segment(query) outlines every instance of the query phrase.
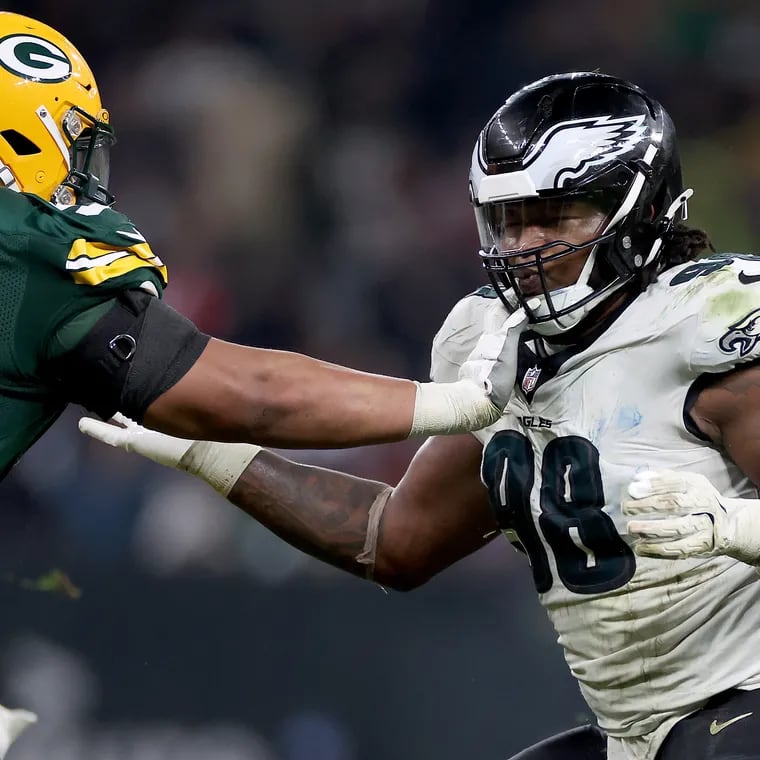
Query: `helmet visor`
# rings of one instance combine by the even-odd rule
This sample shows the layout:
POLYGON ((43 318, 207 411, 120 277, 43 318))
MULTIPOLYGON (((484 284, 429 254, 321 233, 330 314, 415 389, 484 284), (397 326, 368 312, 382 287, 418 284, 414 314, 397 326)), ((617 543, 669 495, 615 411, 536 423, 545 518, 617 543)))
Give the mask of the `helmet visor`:
POLYGON ((83 135, 75 140, 71 148, 72 160, 72 169, 77 172, 95 178, 101 187, 107 189, 110 177, 110 150, 115 141, 114 134, 96 128, 92 130, 86 130, 83 135), (95 131, 94 138, 91 131, 95 131))
POLYGON ((64 132, 70 143, 70 155, 71 165, 69 173, 62 185, 71 189, 80 203, 90 201, 110 205, 114 199, 108 190, 110 175, 110 148, 115 142, 115 136, 112 128, 107 122, 99 120, 77 107, 72 107, 64 118, 62 125, 64 132))
POLYGON ((593 247, 607 237, 606 230, 615 201, 598 192, 591 193, 488 203, 476 207, 476 216, 484 265, 488 271, 497 271, 506 277, 507 283, 518 295, 525 298, 549 293, 570 286, 576 282, 586 260, 593 247))

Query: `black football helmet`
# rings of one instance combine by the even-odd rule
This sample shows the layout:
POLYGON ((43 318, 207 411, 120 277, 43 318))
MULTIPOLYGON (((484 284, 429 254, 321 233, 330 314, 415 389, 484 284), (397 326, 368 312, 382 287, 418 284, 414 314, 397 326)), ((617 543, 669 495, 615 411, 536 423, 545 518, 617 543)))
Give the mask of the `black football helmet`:
POLYGON ((663 238, 675 223, 686 218, 686 201, 693 191, 684 191, 673 123, 662 106, 636 85, 595 71, 551 75, 518 90, 496 111, 481 132, 473 152, 470 175, 470 192, 476 215, 483 264, 496 291, 509 310, 525 307, 533 330, 542 335, 555 335, 574 328, 591 310, 624 285, 638 277, 644 288, 647 273, 658 272, 663 238), (600 224, 591 238, 581 243, 550 238, 529 248, 510 244, 507 226, 520 216, 521 204, 535 203, 542 198, 555 209, 563 207, 563 201, 583 201, 602 211, 600 224), (576 283, 552 289, 545 265, 584 249, 591 249, 576 283), (533 292, 522 286, 530 269, 533 292))

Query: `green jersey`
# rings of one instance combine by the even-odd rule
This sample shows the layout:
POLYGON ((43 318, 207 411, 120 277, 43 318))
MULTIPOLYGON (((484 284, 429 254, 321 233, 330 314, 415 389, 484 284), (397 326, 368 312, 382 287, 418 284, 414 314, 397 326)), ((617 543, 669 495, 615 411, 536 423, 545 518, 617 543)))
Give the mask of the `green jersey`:
POLYGON ((142 287, 160 297, 167 282, 166 268, 129 219, 111 208, 96 204, 58 208, 33 195, 0 189, 0 393, 0 477, 4 476, 16 460, 43 434, 62 412, 68 400, 46 375, 45 364, 76 346, 100 317, 109 309, 120 291, 142 287))

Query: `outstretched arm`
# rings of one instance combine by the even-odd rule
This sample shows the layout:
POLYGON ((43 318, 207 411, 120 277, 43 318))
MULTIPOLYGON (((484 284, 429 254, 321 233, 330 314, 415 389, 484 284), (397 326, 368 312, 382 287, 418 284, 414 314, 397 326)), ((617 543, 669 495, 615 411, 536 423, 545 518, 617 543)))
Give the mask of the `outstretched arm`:
POLYGON ((392 489, 384 484, 325 469, 295 464, 268 451, 262 451, 243 473, 229 494, 228 499, 291 544, 312 555, 361 577, 368 577, 384 585, 404 590, 418 586, 440 571, 484 545, 495 535, 496 525, 488 504, 486 491, 479 479, 481 447, 471 435, 431 438, 419 450, 398 486, 392 489), (371 510, 383 501, 382 512, 373 514, 378 524, 372 525, 371 510))
POLYGON ((317 467, 297 464, 273 453, 251 445, 195 442, 174 438, 133 425, 122 429, 86 418, 80 421, 80 429, 91 436, 203 478, 232 502, 288 542, 307 553, 354 574, 402 590, 413 588, 448 566, 484 545, 495 533, 496 526, 479 475, 481 447, 471 435, 432 438, 421 447, 397 487, 317 467))
POLYGON ((131 291, 66 323, 48 342, 39 370, 60 397, 82 405, 106 419, 119 411, 155 430, 190 439, 245 442, 287 448, 352 446, 477 430, 497 421, 514 388, 519 337, 528 320, 522 310, 508 316, 499 302, 493 303, 481 339, 462 368, 457 382, 425 383, 356 371, 296 353, 237 345, 202 335, 194 324, 159 300, 142 291, 131 291))
POLYGON ((182 437, 235 441, 248 441, 281 447, 335 447, 403 439, 411 433, 417 390, 413 381, 361 372, 314 359, 297 353, 248 347, 212 339, 198 359, 178 382, 150 405, 144 417, 145 426, 182 437))
POLYGON ((290 352, 251 348, 212 339, 186 374, 148 406, 143 421, 148 427, 185 438, 252 442, 279 447, 343 447, 478 430, 496 421, 512 393, 515 381, 518 339, 528 320, 521 310, 508 317, 499 303, 493 305, 485 332, 462 369, 457 383, 423 383, 360 372, 290 352))

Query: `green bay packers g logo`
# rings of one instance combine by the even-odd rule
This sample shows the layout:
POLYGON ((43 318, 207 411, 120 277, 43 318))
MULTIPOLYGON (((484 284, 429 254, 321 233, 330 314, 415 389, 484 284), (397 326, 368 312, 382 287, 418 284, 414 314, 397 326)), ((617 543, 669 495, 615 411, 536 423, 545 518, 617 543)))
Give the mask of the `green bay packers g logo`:
POLYGON ((51 83, 63 81, 71 75, 72 67, 70 60, 63 51, 49 41, 36 36, 16 34, 5 37, 0 40, 0 65, 8 71, 25 79, 42 82, 51 83))

